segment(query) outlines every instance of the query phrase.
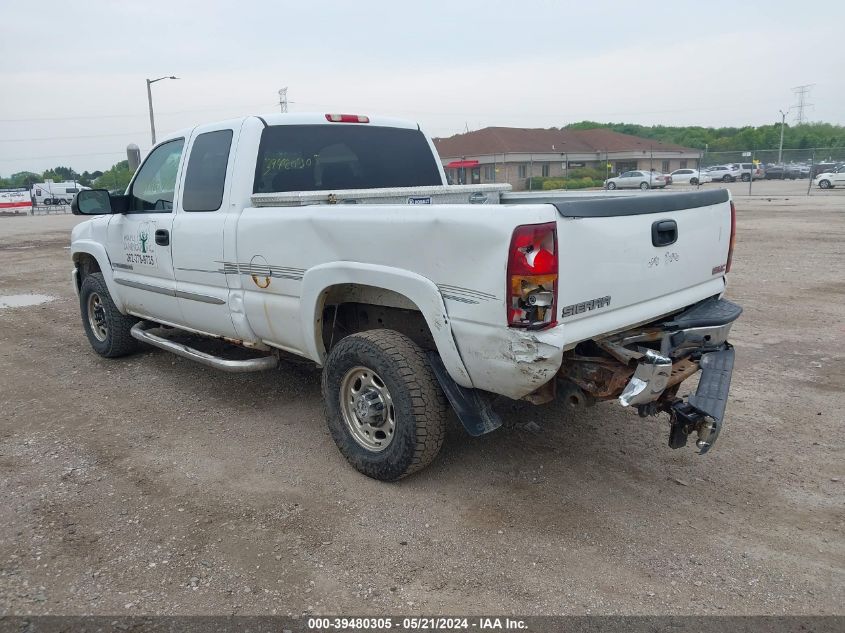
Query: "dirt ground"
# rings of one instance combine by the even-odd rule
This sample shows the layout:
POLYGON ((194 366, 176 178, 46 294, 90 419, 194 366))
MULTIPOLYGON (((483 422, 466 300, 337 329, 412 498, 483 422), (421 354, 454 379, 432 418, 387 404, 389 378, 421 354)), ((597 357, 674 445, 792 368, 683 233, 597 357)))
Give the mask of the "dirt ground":
POLYGON ((223 375, 154 349, 112 362, 94 355, 83 333, 71 285, 68 240, 75 216, 1 217, 0 222, 0 295, 40 293, 57 299, 37 306, 0 309, 0 612, 7 614, 382 614, 842 614, 845 601, 845 424, 845 198, 812 198, 738 200, 739 238, 728 295, 746 308, 732 333, 738 356, 725 430, 710 455, 667 448, 667 417, 642 419, 611 402, 570 417, 551 406, 514 405, 505 413, 510 427, 474 440, 454 426, 439 457, 428 469, 395 485, 368 480, 352 469, 335 449, 322 417, 318 371, 296 363, 262 375, 223 375))

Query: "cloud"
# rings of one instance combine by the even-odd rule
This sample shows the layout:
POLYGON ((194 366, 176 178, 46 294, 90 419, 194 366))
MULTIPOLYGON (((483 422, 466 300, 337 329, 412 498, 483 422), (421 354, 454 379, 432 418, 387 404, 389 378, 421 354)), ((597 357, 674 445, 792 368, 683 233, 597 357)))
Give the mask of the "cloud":
POLYGON ((123 157, 127 143, 150 146, 145 78, 174 74, 182 79, 157 83, 153 88, 157 128, 161 133, 223 118, 277 110, 277 88, 288 86, 292 110, 347 111, 400 116, 420 121, 430 133, 442 136, 489 125, 548 127, 585 119, 656 124, 742 125, 772 123, 793 100, 792 86, 815 82, 810 118, 845 124, 845 82, 841 82, 838 45, 845 6, 829 6, 827 22, 775 0, 762 7, 717 1, 681 3, 634 18, 611 2, 576 5, 527 1, 516 6, 471 0, 459 3, 433 1, 413 8, 393 2, 324 3, 256 2, 238 6, 222 1, 172 3, 153 0, 143 3, 88 2, 74 14, 73 28, 53 30, 48 41, 38 36, 44 14, 54 22, 66 12, 66 4, 45 1, 38 11, 23 3, 5 6, 0 41, 5 70, 0 77, 0 174, 67 164, 79 170, 107 167, 123 157))

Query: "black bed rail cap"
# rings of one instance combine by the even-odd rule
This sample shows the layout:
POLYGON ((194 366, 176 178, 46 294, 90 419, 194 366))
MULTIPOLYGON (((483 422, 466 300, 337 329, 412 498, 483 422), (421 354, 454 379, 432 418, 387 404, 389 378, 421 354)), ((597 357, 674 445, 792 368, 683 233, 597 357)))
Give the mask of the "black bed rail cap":
MULTIPOLYGON (((594 197, 566 200, 549 200, 557 209, 561 216, 568 218, 612 217, 674 212, 695 208, 710 206, 726 202, 731 198, 727 189, 714 189, 705 191, 670 193, 651 193, 620 196, 598 194, 594 197)), ((538 199, 531 199, 532 203, 542 202, 538 199)))

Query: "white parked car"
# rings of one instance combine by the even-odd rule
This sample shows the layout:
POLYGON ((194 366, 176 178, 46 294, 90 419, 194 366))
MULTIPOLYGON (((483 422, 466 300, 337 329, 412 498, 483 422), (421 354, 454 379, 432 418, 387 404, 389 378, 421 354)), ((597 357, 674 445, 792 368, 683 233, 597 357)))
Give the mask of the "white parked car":
POLYGON ((741 170, 738 165, 734 164, 735 165, 727 165, 715 166, 707 169, 707 172, 713 181, 733 182, 741 177, 741 170))
MULTIPOLYGON (((723 299, 735 238, 735 208, 725 188, 694 193, 593 196, 547 192, 512 193, 508 184, 449 186, 433 144, 415 122, 350 114, 278 113, 211 123, 170 136, 154 146, 122 196, 103 190, 81 190, 72 201, 73 213, 92 216, 71 231, 72 282, 79 299, 82 327, 94 351, 107 359, 127 355, 144 343, 227 372, 274 370, 285 352, 303 357, 322 367, 327 426, 341 453, 363 474, 391 482, 422 468, 435 458, 445 437, 449 405, 470 436, 482 435, 503 425, 493 406, 496 396, 575 409, 611 398, 643 415, 670 414, 669 446, 681 448, 692 433, 701 454, 711 449, 723 423, 735 353, 727 337, 742 308, 723 299), (236 359, 215 346, 224 341, 244 348, 236 359), (695 394, 680 383, 701 371, 695 394), (193 332, 192 345, 171 336, 193 332)), ((154 370, 146 355, 134 362, 154 370)))
POLYGON ((672 184, 684 184, 695 185, 712 182, 712 178, 709 173, 698 170, 690 169, 678 169, 671 173, 672 184))
POLYGON ((827 189, 837 186, 845 186, 845 165, 841 165, 835 170, 831 172, 825 172, 817 175, 813 182, 818 188, 827 189))
POLYGON ((651 188, 665 188, 666 184, 666 179, 665 175, 644 170, 624 172, 616 177, 608 179, 605 183, 606 187, 611 190, 626 188, 638 188, 643 190, 647 190, 651 188))

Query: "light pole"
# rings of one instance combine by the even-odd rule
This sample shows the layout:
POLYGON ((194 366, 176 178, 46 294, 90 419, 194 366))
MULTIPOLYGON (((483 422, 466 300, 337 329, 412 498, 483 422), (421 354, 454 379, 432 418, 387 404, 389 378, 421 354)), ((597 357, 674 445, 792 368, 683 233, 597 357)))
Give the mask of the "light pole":
POLYGON ((156 145, 156 138, 151 91, 151 85, 156 82, 166 79, 179 79, 178 77, 172 76, 165 76, 151 80, 146 78, 146 83, 148 98, 150 122, 152 145, 156 145))
POLYGON ((778 164, 782 164, 782 154, 784 135, 785 118, 789 112, 789 108, 786 112, 779 110, 782 117, 781 129, 780 134, 780 139, 778 159, 778 164))

